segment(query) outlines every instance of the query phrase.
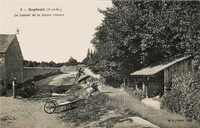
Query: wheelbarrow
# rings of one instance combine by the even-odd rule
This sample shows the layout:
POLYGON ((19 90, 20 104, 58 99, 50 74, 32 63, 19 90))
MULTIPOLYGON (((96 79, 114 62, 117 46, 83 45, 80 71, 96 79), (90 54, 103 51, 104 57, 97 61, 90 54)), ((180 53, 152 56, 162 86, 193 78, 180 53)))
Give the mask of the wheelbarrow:
POLYGON ((45 104, 44 107, 44 111, 49 114, 51 114, 55 112, 56 108, 63 106, 66 106, 68 108, 73 108, 77 102, 78 102, 84 99, 76 99, 72 101, 67 101, 60 103, 59 103, 54 99, 50 99, 52 98, 48 99, 47 99, 45 104))

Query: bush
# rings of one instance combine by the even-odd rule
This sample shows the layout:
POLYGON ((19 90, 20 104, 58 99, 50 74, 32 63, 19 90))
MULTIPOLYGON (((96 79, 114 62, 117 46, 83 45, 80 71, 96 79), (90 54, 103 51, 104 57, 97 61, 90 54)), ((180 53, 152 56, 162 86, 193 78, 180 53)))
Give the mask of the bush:
POLYGON ((34 84, 33 86, 32 80, 29 80, 23 83, 24 84, 19 84, 17 88, 17 95, 19 95, 23 98, 27 98, 35 94, 37 90, 37 88, 34 84))
POLYGON ((145 92, 141 90, 137 90, 134 88, 125 86, 125 88, 126 92, 127 92, 132 96, 139 99, 140 100, 144 99, 145 97, 146 99, 146 93, 145 92))
POLYGON ((199 96, 200 92, 199 80, 194 80, 192 76, 188 76, 186 77, 174 77, 173 76, 171 92, 170 90, 165 96, 164 94, 163 99, 161 105, 162 108, 165 108, 172 112, 178 113, 187 117, 195 119, 199 121, 200 121, 200 101, 199 103, 200 95, 199 96))
POLYGON ((35 93, 36 95, 37 90, 38 90, 36 86, 34 85, 33 87, 32 82, 32 81, 36 81, 34 82, 41 80, 50 76, 59 74, 62 72, 57 72, 53 73, 49 72, 51 73, 47 73, 43 75, 38 75, 36 76, 32 79, 30 79, 26 81, 23 83, 17 85, 17 95, 21 96, 23 98, 27 98, 34 95, 35 93))

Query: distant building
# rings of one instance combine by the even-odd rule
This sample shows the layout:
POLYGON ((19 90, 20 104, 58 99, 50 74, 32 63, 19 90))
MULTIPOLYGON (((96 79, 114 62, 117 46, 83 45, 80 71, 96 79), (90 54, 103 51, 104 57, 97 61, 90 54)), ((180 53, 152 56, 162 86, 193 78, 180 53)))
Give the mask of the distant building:
POLYGON ((22 81, 23 83, 23 58, 20 46, 16 35, 14 34, 0 34, 0 80, 3 80, 5 85, 6 85, 8 89, 8 87, 9 83, 10 85, 14 77, 17 78, 17 82, 21 83, 22 81))
POLYGON ((130 74, 135 78, 135 81, 136 89, 140 89, 139 88, 145 91, 147 96, 149 97, 153 97, 158 95, 163 96, 163 94, 171 89, 172 79, 173 75, 180 76, 182 75, 185 76, 190 74, 193 73, 193 66, 192 62, 193 58, 192 56, 188 56, 184 57, 178 58, 175 59, 157 63, 157 64, 152 65, 130 74))

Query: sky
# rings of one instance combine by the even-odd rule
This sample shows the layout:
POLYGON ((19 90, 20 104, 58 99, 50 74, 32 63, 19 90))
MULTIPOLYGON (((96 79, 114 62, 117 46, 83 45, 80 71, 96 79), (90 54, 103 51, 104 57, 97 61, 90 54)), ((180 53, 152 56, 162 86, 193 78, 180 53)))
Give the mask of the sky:
POLYGON ((24 59, 28 60, 37 61, 43 61, 66 62, 71 56, 81 62, 86 56, 88 48, 94 49, 90 42, 92 39, 95 32, 95 28, 100 25, 104 16, 98 12, 98 8, 105 10, 107 7, 111 7, 112 5, 110 0, 0 0, 0 34, 15 34, 17 29, 19 29, 19 33, 17 36, 23 55, 24 59), (41 9, 33 11, 34 8, 41 9), (56 16, 53 14, 58 14, 61 16, 56 16), (49 15, 47 16, 42 16, 42 14, 49 15))

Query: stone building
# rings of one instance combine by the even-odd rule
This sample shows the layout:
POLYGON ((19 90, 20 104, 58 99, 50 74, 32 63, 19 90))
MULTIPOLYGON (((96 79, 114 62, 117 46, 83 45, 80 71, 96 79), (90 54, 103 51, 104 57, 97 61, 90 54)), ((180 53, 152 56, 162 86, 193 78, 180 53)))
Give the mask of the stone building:
POLYGON ((16 35, 14 34, 0 34, 0 80, 3 80, 7 88, 10 87, 12 81, 14 77, 17 78, 17 82, 20 83, 24 82, 23 81, 23 57, 21 49, 16 35))

